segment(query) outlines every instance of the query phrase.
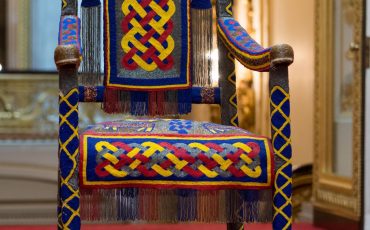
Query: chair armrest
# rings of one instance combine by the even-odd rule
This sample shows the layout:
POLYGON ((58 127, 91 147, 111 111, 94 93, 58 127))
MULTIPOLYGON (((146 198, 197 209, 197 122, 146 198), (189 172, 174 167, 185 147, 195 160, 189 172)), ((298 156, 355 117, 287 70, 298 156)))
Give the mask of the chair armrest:
POLYGON ((67 15, 61 17, 60 22, 59 32, 58 43, 60 45, 73 45, 77 47, 81 54, 81 50, 80 29, 80 20, 77 16, 73 15, 67 15))
POLYGON ((55 49, 54 56, 54 60, 58 70, 63 69, 61 68, 68 69, 78 69, 80 64, 80 53, 76 46, 72 45, 60 45, 55 49))
POLYGON ((220 17, 217 22, 217 28, 219 36, 223 42, 230 52, 234 55, 236 59, 240 62, 246 67, 252 70, 263 72, 269 71, 270 67, 270 54, 271 48, 266 48, 266 49, 259 45, 256 41, 252 39, 246 31, 236 20, 231 17, 220 17))

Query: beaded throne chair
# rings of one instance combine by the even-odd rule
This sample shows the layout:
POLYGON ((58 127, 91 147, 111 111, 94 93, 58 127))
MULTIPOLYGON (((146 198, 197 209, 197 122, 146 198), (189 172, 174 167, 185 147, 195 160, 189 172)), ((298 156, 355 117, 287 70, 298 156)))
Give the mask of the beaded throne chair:
POLYGON ((219 87, 210 87, 208 79, 204 80, 209 64, 207 55, 197 55, 209 51, 209 38, 199 38, 210 30, 211 23, 200 23, 203 17, 210 17, 210 1, 183 0, 104 0, 102 7, 99 0, 82 1, 82 39, 80 39, 80 21, 77 15, 77 0, 62 0, 62 10, 59 45, 55 52, 55 61, 59 71, 60 83, 60 97, 58 229, 80 229, 80 220, 111 222, 145 221, 164 222, 226 222, 228 229, 242 229, 244 222, 264 222, 272 220, 273 229, 290 229, 292 221, 291 200, 291 154, 288 73, 288 67, 293 61, 293 51, 289 45, 280 45, 265 49, 258 45, 232 17, 232 0, 217 0, 217 21, 219 60, 219 87), (270 72, 270 95, 272 143, 267 138, 253 134, 238 128, 234 64, 234 57, 251 70, 270 72), (130 113, 134 115, 153 116, 188 113, 191 109, 191 103, 220 104, 222 125, 177 119, 141 118, 101 123, 90 126, 82 132, 78 130, 78 102, 103 102, 102 108, 109 113, 130 113), (104 11, 104 29, 105 73, 104 86, 97 85, 100 73, 99 26, 100 8, 104 11), (82 59, 81 82, 84 86, 78 84, 78 70, 82 59))

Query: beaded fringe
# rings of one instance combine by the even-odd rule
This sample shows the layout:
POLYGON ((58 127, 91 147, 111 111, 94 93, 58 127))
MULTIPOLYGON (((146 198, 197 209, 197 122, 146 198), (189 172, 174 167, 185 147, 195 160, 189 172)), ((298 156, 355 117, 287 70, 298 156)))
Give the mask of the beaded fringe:
POLYGON ((82 44, 82 56, 83 60, 81 66, 81 72, 79 76, 79 84, 87 86, 96 86, 102 83, 101 70, 101 8, 99 4, 98 6, 88 7, 81 7, 81 14, 82 26, 81 30, 82 44))
POLYGON ((213 42, 212 23, 212 8, 208 9, 196 9, 191 9, 192 26, 191 24, 192 34, 192 40, 193 58, 192 62, 193 86, 212 86, 211 76, 212 70, 212 64, 211 55, 213 42))
POLYGON ((143 221, 148 222, 166 223, 189 222, 214 222, 219 223, 242 222, 267 222, 272 220, 272 195, 271 190, 242 190, 238 191, 232 190, 173 190, 166 189, 162 190, 158 189, 132 189, 105 189, 87 190, 81 189, 81 219, 91 222, 108 222, 112 223, 121 222, 139 222, 143 221))

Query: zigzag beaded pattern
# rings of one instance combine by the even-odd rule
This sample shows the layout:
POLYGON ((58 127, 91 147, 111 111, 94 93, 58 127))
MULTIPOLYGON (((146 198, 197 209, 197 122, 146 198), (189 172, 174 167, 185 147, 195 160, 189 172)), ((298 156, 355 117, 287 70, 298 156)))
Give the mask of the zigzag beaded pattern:
POLYGON ((122 29, 124 33, 121 43, 123 50, 125 53, 122 60, 122 64, 126 69, 133 70, 137 69, 139 67, 147 71, 153 71, 158 68, 162 70, 168 70, 172 68, 173 62, 172 52, 175 46, 174 40, 171 35, 174 26, 171 17, 174 15, 176 8, 173 0, 134 0, 132 1, 123 1, 122 5, 122 9, 124 16, 122 23, 122 29))
POLYGON ((274 186, 275 190, 274 195, 274 213, 273 220, 274 229, 291 229, 292 219, 292 202, 291 197, 292 173, 291 154, 292 156, 290 133, 290 121, 289 94, 284 89, 279 86, 275 86, 271 92, 271 100, 272 110, 271 114, 272 128, 274 132, 273 137, 273 147, 276 155, 283 160, 284 164, 277 170, 275 182, 274 186))
POLYGON ((108 143, 110 142, 102 141, 97 143, 95 147, 98 153, 97 158, 99 161, 95 171, 99 177, 105 177, 111 175, 121 178, 128 176, 135 177, 144 176, 149 178, 157 176, 167 177, 174 176, 178 178, 182 178, 190 176, 194 178, 205 176, 209 178, 228 178, 235 177, 239 178, 247 176, 252 178, 256 178, 260 176, 262 172, 261 166, 259 166, 259 158, 260 148, 258 144, 251 142, 246 144, 239 142, 232 144, 225 143, 218 145, 214 143, 209 143, 205 144, 194 142, 187 145, 183 143, 175 144, 171 144, 167 142, 163 142, 159 144, 152 142, 136 143, 126 144, 122 142, 108 143))
MULTIPOLYGON (((234 92, 230 98, 229 99, 229 103, 234 107, 235 111, 235 115, 231 118, 230 122, 233 126, 238 127, 239 123, 238 124, 237 106, 237 102, 236 85, 236 80, 235 67, 232 72, 229 74, 227 78, 231 85, 232 84, 234 87, 234 92)), ((228 53, 227 56, 230 61, 234 63, 234 58, 231 53, 228 53)))
POLYGON ((59 122, 59 148, 60 170, 60 189, 59 194, 61 206, 58 214, 59 224, 59 228, 64 229, 76 229, 80 227, 79 204, 79 200, 80 196, 79 192, 77 174, 79 148, 78 127, 78 91, 75 87, 66 96, 60 93, 59 100, 60 109, 59 114, 60 121, 59 122))
POLYGON ((226 6, 225 10, 231 17, 233 15, 232 8, 232 1, 230 1, 230 3, 226 6))

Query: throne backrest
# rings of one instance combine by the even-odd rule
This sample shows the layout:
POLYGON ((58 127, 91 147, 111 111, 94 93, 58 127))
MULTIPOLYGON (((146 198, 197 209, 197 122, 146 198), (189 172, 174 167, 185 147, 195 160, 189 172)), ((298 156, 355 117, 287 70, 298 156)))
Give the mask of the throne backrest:
POLYGON ((100 29, 94 30, 90 28, 101 28, 98 25, 101 11, 103 12, 104 36, 104 97, 103 108, 107 113, 128 112, 134 115, 154 115, 185 114, 191 112, 191 85, 211 87, 210 77, 211 67, 210 55, 212 48, 212 6, 209 1, 183 0, 149 0, 143 1, 103 0, 101 5, 98 1, 82 1, 82 73, 80 78, 83 85, 92 86, 97 85, 99 81, 96 67, 100 66, 99 49, 100 29), (192 23, 193 17, 199 21, 192 23))

